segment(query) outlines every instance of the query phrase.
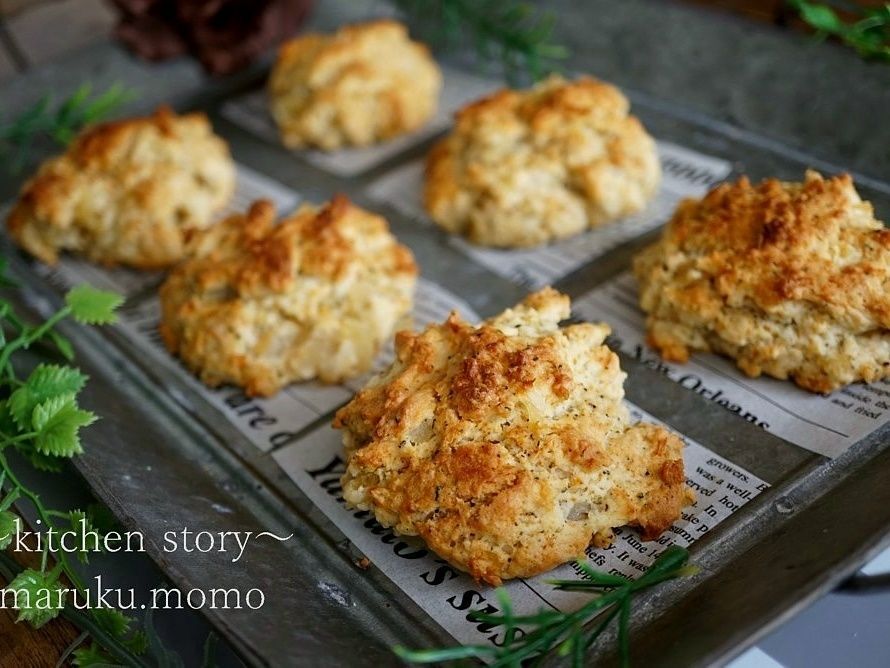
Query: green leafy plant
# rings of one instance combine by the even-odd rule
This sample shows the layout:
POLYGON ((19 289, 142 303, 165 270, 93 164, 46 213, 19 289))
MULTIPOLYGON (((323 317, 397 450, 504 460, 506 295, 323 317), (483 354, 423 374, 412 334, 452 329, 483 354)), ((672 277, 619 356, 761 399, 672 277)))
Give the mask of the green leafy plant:
POLYGON ((88 83, 81 86, 72 94, 56 105, 51 94, 47 93, 18 116, 0 124, 0 149, 14 153, 8 167, 13 171, 19 171, 25 163, 29 152, 37 139, 46 138, 60 145, 66 145, 86 126, 107 118, 109 114, 133 98, 135 94, 116 83, 102 93, 92 96, 92 87, 88 83))
POLYGON ((540 79, 555 62, 568 56, 568 49, 551 41, 555 16, 551 13, 542 13, 530 4, 523 2, 504 2, 500 0, 392 0, 398 9, 414 20, 427 40, 442 43, 449 48, 471 43, 482 61, 487 62, 496 59, 502 63, 509 79, 515 82, 524 71, 534 79, 540 79))
POLYGON ((863 7, 847 3, 843 5, 856 15, 855 21, 849 22, 844 21, 834 8, 828 4, 811 2, 804 0, 789 0, 789 4, 798 12, 803 21, 816 30, 818 34, 825 36, 833 36, 854 49, 864 58, 890 61, 890 2, 880 7, 863 7))
POLYGON ((666 549, 640 578, 632 580, 621 576, 596 571, 585 562, 576 562, 584 577, 578 580, 554 580, 549 583, 564 591, 592 592, 598 595, 574 612, 544 610, 532 615, 515 615, 508 595, 502 590, 496 590, 502 611, 498 614, 471 613, 470 620, 505 628, 503 645, 499 647, 492 645, 471 645, 440 649, 412 650, 398 646, 393 649, 400 658, 413 663, 438 663, 475 658, 486 660, 493 667, 515 667, 530 659, 554 650, 561 656, 570 658, 573 667, 580 668, 585 665, 585 655, 614 620, 618 620, 618 648, 622 667, 630 664, 629 623, 633 598, 637 593, 671 579, 692 574, 697 568, 688 564, 689 552, 677 545, 666 549))
MULTIPOLYGON (((9 584, 4 589, 5 602, 12 600, 18 612, 18 619, 37 628, 62 614, 86 632, 76 644, 91 640, 89 645, 69 648, 66 653, 77 666, 113 665, 150 666, 142 657, 151 641, 146 631, 135 628, 135 621, 117 609, 100 607, 82 611, 68 604, 74 595, 82 601, 89 600, 85 584, 70 558, 74 556, 86 563, 90 549, 100 547, 98 537, 110 529, 108 513, 98 506, 64 511, 48 508, 37 493, 21 482, 6 453, 11 449, 38 469, 58 471, 66 460, 82 452, 80 430, 96 421, 97 416, 79 405, 78 396, 88 380, 85 374, 69 364, 40 364, 25 377, 19 377, 13 362, 14 355, 35 345, 49 345, 70 362, 73 356, 73 346, 54 328, 67 317, 83 324, 108 324, 115 321, 115 312, 122 302, 121 296, 82 285, 68 292, 63 306, 43 322, 32 325, 16 313, 11 301, 0 297, 0 482, 0 550, 9 547, 23 521, 13 508, 14 503, 28 503, 44 528, 83 532, 93 538, 74 542, 87 549, 73 555, 63 550, 51 551, 51 541, 43 541, 40 567, 23 569, 5 553, 0 560, 0 573, 9 584)), ((0 285, 8 287, 14 284, 6 275, 6 263, 0 258, 0 285)))

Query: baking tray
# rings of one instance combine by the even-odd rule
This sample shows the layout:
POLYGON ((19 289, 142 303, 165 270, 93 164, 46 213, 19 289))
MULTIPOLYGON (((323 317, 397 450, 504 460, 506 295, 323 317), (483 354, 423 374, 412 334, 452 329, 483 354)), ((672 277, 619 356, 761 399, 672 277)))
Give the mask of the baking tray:
MULTIPOLYGON (((272 453, 261 451, 192 383, 146 354, 127 329, 89 330, 65 327, 80 349, 82 364, 92 378, 84 400, 104 417, 90 432, 87 451, 77 465, 96 492, 124 522, 151 537, 181 526, 294 534, 292 540, 255 542, 247 559, 235 565, 223 555, 164 553, 160 540, 148 541, 148 552, 179 587, 260 587, 268 593, 261 610, 203 610, 250 662, 260 665, 363 665, 395 663, 389 648, 396 643, 414 646, 453 644, 451 635, 374 563, 363 569, 360 549, 279 466, 272 453)), ((631 621, 633 659, 640 665, 704 665, 721 662, 747 646, 800 607, 835 586, 886 543, 890 526, 890 454, 887 422, 833 459, 808 451, 754 425, 693 391, 683 390, 665 374, 623 353, 627 399, 653 416, 770 485, 692 545, 693 559, 702 569, 695 577, 674 581, 641 596, 631 621)), ((222 112, 228 99, 250 92, 240 88, 204 105, 240 163, 277 179, 307 200, 319 201, 344 191, 356 202, 386 213, 396 234, 413 249, 426 279, 463 299, 468 307, 484 318, 520 300, 529 287, 490 270, 448 239, 398 206, 375 195, 374 184, 424 153, 429 137, 357 175, 346 178, 331 174, 230 122, 222 112)), ((733 173, 799 179, 805 165, 833 172, 840 168, 789 150, 771 141, 630 90, 636 112, 655 137, 729 162, 733 173)), ((657 234, 654 230, 626 242, 556 281, 556 285, 579 301, 623 272, 634 252, 657 234)), ((59 298, 59 286, 27 258, 14 253, 13 270, 25 285, 27 307, 46 313, 59 298)), ((890 215, 890 187, 877 179, 860 179, 860 193, 875 203, 879 218, 890 215)), ((332 413, 328 410, 295 431, 295 439, 321 430, 332 413)), ((608 660, 614 644, 604 637, 589 658, 608 660)), ((130 297, 137 306, 154 288, 140 283, 130 297)))

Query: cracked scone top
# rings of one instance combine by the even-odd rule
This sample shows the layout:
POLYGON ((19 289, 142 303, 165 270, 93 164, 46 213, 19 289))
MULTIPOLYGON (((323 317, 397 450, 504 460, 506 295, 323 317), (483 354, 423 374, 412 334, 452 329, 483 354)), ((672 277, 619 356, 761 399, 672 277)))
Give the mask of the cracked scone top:
POLYGON ((179 116, 163 106, 150 116, 100 124, 80 134, 64 154, 47 160, 25 185, 7 220, 8 231, 18 244, 43 261, 54 265, 62 251, 75 252, 104 265, 125 265, 146 269, 167 267, 181 259, 188 230, 206 228, 231 197, 235 187, 235 168, 226 143, 214 134, 205 114, 195 113, 179 116))
POLYGON ((161 310, 161 334, 168 348, 210 386, 228 383, 244 387, 248 395, 271 395, 290 382, 316 379, 335 383, 368 372, 377 353, 412 307, 417 268, 410 251, 395 240, 383 218, 353 205, 344 197, 338 196, 322 207, 306 206, 276 225, 274 205, 266 201, 255 202, 245 214, 234 215, 190 240, 187 260, 174 268, 160 290, 161 310))
POLYGON ((433 148, 426 161, 425 206, 432 218, 447 231, 465 236, 477 244, 501 247, 527 247, 566 237, 643 210, 658 188, 661 172, 655 144, 636 117, 629 115, 629 102, 616 87, 586 76, 570 82, 555 75, 528 90, 502 90, 459 111, 453 131, 433 148))
POLYGON ((392 20, 377 20, 369 23, 347 26, 330 35, 310 34, 299 37, 282 46, 269 80, 271 110, 285 145, 292 148, 313 147, 328 150, 351 146, 366 146, 419 128, 436 112, 441 84, 441 73, 425 45, 410 40, 404 25, 392 20))
POLYGON ((746 179, 718 186, 702 199, 682 201, 660 239, 635 258, 634 269, 640 285, 640 304, 647 313, 647 341, 668 360, 684 362, 694 350, 710 351, 731 357, 750 377, 765 374, 782 379, 790 378, 806 390, 825 393, 859 380, 870 382, 890 376, 890 232, 874 217, 872 206, 860 199, 848 174, 827 179, 810 170, 802 184, 768 179, 754 186, 746 179))
POLYGON ((602 324, 558 325, 570 314, 569 298, 547 288, 478 327, 466 323, 453 313, 446 322, 415 333, 403 331, 396 334, 396 359, 392 366, 367 384, 335 417, 334 427, 342 428, 348 466, 341 483, 347 503, 373 512, 380 523, 406 535, 420 535, 434 552, 479 579, 495 585, 508 578, 531 576, 583 555, 591 540, 600 545, 610 541, 613 527, 635 525, 650 540, 672 524, 692 496, 685 483, 681 440, 662 427, 647 424, 631 425, 623 400, 623 377, 617 356, 602 343, 610 330, 602 324))

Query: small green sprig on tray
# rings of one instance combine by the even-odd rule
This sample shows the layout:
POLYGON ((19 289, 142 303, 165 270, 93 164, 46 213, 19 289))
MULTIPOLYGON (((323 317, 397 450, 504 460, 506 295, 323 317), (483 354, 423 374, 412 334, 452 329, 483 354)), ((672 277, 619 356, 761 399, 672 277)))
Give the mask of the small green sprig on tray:
POLYGON ((688 564, 689 552, 677 545, 666 549, 640 578, 632 580, 621 576, 596 571, 585 562, 576 562, 584 576, 581 580, 550 580, 559 591, 594 592, 597 596, 574 612, 545 610, 532 615, 514 615, 508 594, 499 589, 496 593, 502 608, 499 614, 470 613, 469 620, 505 628, 503 646, 471 645, 440 649, 411 650, 398 646, 393 649, 401 659, 414 663, 440 663, 475 658, 484 660, 494 667, 519 667, 524 662, 554 650, 562 657, 570 658, 573 667, 584 667, 586 654, 614 620, 618 620, 618 648, 622 667, 630 665, 629 625, 633 598, 635 594, 669 580, 695 573, 696 567, 688 564), (592 621, 598 622, 589 629, 586 625, 592 621))
POLYGON ((516 83, 524 72, 535 80, 541 78, 556 61, 566 58, 568 54, 566 47, 552 42, 552 36, 555 19, 553 13, 543 13, 528 3, 497 0, 392 0, 399 9, 415 21, 425 38, 434 43, 438 42, 452 48, 470 43, 482 61, 487 62, 496 59, 501 62, 510 81, 516 83))
POLYGON ((16 117, 0 123, 0 148, 14 155, 7 167, 14 172, 24 167, 29 152, 38 139, 48 139, 63 146, 69 144, 80 130, 89 125, 100 121, 134 97, 134 93, 115 83, 102 93, 93 96, 91 84, 85 83, 67 98, 56 104, 49 92, 16 117))
POLYGON ((855 49, 862 58, 890 61, 890 3, 886 3, 881 7, 862 7, 845 2, 843 6, 856 14, 858 18, 851 22, 845 22, 829 4, 810 2, 806 0, 789 0, 789 4, 798 12, 802 20, 816 30, 818 34, 825 36, 829 35, 838 38, 845 44, 855 49))

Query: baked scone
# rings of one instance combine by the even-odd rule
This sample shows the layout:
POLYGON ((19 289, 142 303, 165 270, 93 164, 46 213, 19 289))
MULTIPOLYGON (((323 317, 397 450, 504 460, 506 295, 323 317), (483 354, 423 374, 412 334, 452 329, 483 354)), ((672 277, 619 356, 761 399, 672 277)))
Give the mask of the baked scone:
POLYGON ((166 346, 209 386, 227 383, 243 387, 248 395, 271 395, 290 382, 317 379, 330 384, 368 372, 378 352, 410 309, 418 271, 411 252, 394 239, 384 218, 352 205, 345 197, 338 196, 322 207, 304 206, 296 214, 275 224, 275 208, 269 201, 256 201, 245 214, 234 215, 189 240, 188 259, 173 269, 160 290, 161 314, 160 330, 166 346))
POLYGON ((532 576, 582 555, 591 541, 601 546, 611 541, 613 527, 637 526, 645 539, 654 539, 677 519, 692 495, 685 483, 681 440, 666 429, 649 424, 632 425, 622 399, 624 377, 617 356, 602 343, 610 330, 604 324, 580 324, 559 328, 559 322, 570 315, 569 297, 547 288, 478 327, 464 322, 457 314, 418 333, 403 331, 396 335, 396 360, 390 368, 371 380, 335 417, 334 426, 342 429, 348 467, 342 479, 343 498, 354 507, 372 511, 380 523, 406 535, 420 535, 434 552, 478 579, 496 585, 508 578, 532 576))
POLYGON ((226 143, 214 133, 204 113, 192 113, 180 116, 163 106, 152 115, 96 125, 79 135, 64 154, 47 160, 24 186, 6 222, 10 235, 19 245, 46 263, 55 264, 61 252, 70 251, 109 266, 122 264, 141 269, 164 268, 182 258, 187 230, 207 228, 234 193, 235 168, 226 143))
POLYGON ((393 20, 379 20, 371 22, 343 27, 333 34, 308 34, 287 42, 281 47, 268 84, 272 114, 277 124, 284 144, 292 148, 313 147, 328 150, 351 146, 366 146, 419 128, 435 113, 442 82, 441 73, 425 45, 410 40, 405 26, 393 20))
POLYGON ((640 304, 647 313, 648 342, 667 360, 685 362, 693 350, 710 351, 730 357, 750 376, 764 374, 793 381, 809 391, 827 393, 848 383, 890 378, 890 233, 874 216, 871 204, 861 200, 848 174, 827 179, 810 170, 801 184, 768 179, 754 186, 745 177, 733 184, 720 185, 700 200, 682 201, 660 239, 635 258, 634 270, 640 285, 640 304))
POLYGON ((566 237, 643 210, 658 188, 661 172, 655 144, 636 117, 629 115, 629 102, 616 87, 586 76, 571 82, 555 75, 526 91, 504 89, 458 111, 453 132, 434 146, 426 161, 425 206, 433 220, 451 233, 461 234, 477 244, 498 247, 527 247, 566 237))

